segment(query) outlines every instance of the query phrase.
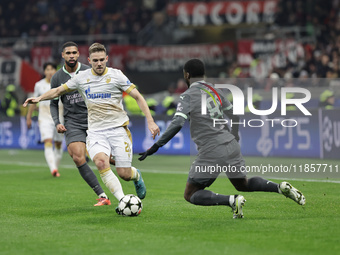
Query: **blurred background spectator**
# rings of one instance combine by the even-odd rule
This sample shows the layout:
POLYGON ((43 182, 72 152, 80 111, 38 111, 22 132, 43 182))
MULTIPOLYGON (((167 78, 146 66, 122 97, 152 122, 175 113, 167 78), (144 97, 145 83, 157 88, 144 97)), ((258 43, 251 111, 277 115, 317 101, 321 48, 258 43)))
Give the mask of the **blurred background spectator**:
POLYGON ((20 110, 18 102, 18 98, 16 94, 16 86, 12 84, 11 84, 6 87, 6 91, 4 95, 4 97, 1 101, 1 109, 0 107, 2 114, 3 114, 8 117, 13 117, 20 114, 20 110))
POLYGON ((327 109, 333 109, 334 107, 335 99, 334 92, 330 90, 325 90, 320 96, 319 107, 327 109))

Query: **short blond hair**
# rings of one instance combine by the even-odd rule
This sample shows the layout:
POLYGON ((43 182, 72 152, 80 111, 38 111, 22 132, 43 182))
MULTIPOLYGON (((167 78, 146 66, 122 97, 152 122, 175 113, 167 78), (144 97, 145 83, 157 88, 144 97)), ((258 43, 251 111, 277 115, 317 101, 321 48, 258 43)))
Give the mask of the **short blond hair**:
POLYGON ((105 46, 99 43, 93 43, 89 48, 89 55, 91 55, 93 53, 98 52, 102 52, 102 51, 106 53, 106 49, 105 46))

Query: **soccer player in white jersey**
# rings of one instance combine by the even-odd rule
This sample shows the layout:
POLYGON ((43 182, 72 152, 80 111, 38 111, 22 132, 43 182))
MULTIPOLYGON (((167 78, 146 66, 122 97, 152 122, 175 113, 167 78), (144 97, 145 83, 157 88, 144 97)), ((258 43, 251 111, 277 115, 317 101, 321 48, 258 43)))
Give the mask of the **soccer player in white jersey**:
MULTIPOLYGON (((55 128, 53 120, 51 116, 50 109, 50 101, 44 101, 39 104, 39 113, 38 120, 41 139, 44 143, 44 152, 45 158, 48 164, 51 174, 55 177, 59 177, 58 166, 62 157, 63 152, 62 147, 63 134, 59 134, 55 128), (54 150, 53 147, 53 140, 54 142, 54 150)), ((43 67, 45 78, 39 81, 35 84, 34 91, 34 96, 37 97, 43 94, 51 89, 50 81, 52 77, 56 71, 56 67, 54 63, 46 62, 43 67)), ((27 127, 31 128, 32 121, 31 117, 33 112, 36 108, 35 104, 30 106, 28 109, 27 118, 26 116, 27 127)), ((62 104, 60 104, 60 109, 61 117, 62 119, 62 104)))
POLYGON ((52 99, 65 93, 77 89, 83 97, 88 109, 88 124, 87 149, 92 160, 98 168, 101 177, 104 183, 119 201, 124 195, 119 179, 115 176, 110 167, 109 158, 111 153, 115 158, 117 172, 121 178, 127 181, 141 179, 141 174, 139 170, 131 167, 132 155, 132 146, 131 135, 128 127, 129 119, 122 105, 122 95, 123 91, 131 95, 137 102, 146 118, 149 130, 154 138, 160 132, 159 128, 155 123, 145 100, 136 88, 120 70, 106 67, 108 57, 104 45, 97 43, 93 43, 89 49, 89 62, 93 68, 82 71, 64 84, 47 92, 39 97, 28 98, 23 105, 25 107, 30 103, 35 104, 41 101, 52 99))

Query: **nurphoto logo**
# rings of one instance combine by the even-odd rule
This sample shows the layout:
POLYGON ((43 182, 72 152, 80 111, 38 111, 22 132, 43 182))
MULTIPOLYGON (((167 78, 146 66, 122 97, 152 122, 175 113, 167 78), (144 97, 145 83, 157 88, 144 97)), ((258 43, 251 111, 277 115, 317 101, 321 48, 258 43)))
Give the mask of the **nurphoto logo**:
MULTIPOLYGON (((284 87, 279 90, 276 86, 272 88, 272 103, 270 109, 255 109, 253 103, 253 89, 250 87, 247 88, 247 104, 249 111, 255 115, 262 116, 267 116, 275 112, 278 106, 278 98, 280 93, 281 111, 282 116, 287 116, 287 106, 291 106, 293 105, 302 112, 305 116, 311 116, 312 114, 308 111, 304 105, 306 103, 311 99, 311 95, 310 91, 304 88, 294 87, 284 87), (288 93, 302 94, 302 98, 287 98, 288 93)), ((231 120, 227 120, 220 117, 224 114, 219 110, 222 105, 222 102, 216 90, 209 86, 208 89, 202 89, 201 100, 202 100, 201 107, 201 115, 207 115, 207 108, 213 120, 214 127, 217 125, 224 125, 228 123, 232 126, 236 124, 246 126, 246 124, 251 127, 262 127, 266 121, 267 122, 271 123, 272 128, 277 121, 284 127, 294 127, 298 124, 296 120, 292 119, 251 119, 246 122, 245 120, 235 123, 231 120), (213 103, 216 107, 211 107, 213 103), (212 92, 207 91, 209 88, 212 92), (216 95, 216 100, 214 95, 216 95)), ((241 116, 245 114, 245 97, 242 90, 235 85, 227 84, 216 84, 215 89, 228 89, 231 93, 233 97, 233 114, 241 116)))

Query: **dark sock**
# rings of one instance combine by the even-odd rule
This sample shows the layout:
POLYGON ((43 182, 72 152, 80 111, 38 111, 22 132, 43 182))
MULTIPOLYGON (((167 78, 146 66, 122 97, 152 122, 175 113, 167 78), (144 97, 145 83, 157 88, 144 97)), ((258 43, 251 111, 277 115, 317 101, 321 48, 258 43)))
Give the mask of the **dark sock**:
POLYGON ((198 190, 191 196, 190 201, 192 204, 205 206, 220 205, 226 205, 230 206, 229 203, 229 196, 217 194, 211 191, 207 190, 198 190))
POLYGON ((82 177, 87 183, 94 191, 98 196, 104 192, 101 186, 100 185, 98 180, 96 176, 87 163, 84 163, 84 164, 78 167, 79 172, 82 177))
POLYGON ((248 189, 247 191, 251 192, 255 191, 274 192, 279 193, 278 188, 279 184, 269 181, 257 176, 258 177, 253 177, 249 179, 248 180, 248 189))

